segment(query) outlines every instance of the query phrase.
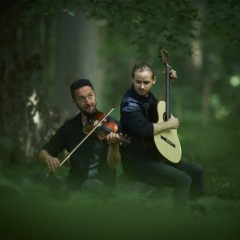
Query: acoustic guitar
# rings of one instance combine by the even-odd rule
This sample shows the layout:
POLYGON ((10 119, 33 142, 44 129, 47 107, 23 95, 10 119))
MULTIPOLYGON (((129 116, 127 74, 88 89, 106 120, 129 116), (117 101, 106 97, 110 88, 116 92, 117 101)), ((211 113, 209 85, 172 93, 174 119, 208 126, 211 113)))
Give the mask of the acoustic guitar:
MULTIPOLYGON (((144 140, 144 144, 146 152, 154 158, 161 159, 159 154, 169 161, 173 163, 177 163, 180 161, 182 153, 180 142, 177 133, 177 129, 168 129, 156 135, 150 139, 144 140)), ((148 111, 150 121, 154 123, 160 123, 168 120, 172 116, 171 112, 170 89, 170 82, 169 73, 171 69, 169 62, 169 55, 165 49, 160 49, 160 56, 164 64, 166 73, 165 92, 165 101, 160 101, 155 105, 149 107, 149 113, 148 111)))

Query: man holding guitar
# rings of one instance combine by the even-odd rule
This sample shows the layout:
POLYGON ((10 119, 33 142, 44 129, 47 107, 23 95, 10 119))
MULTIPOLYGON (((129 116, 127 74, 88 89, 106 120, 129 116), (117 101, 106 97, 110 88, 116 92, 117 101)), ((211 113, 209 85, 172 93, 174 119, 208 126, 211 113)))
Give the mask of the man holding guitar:
MULTIPOLYGON (((173 207, 182 209, 188 206, 189 196, 192 200, 204 194, 203 172, 200 166, 181 160, 181 147, 179 142, 177 136, 174 136, 179 125, 179 119, 171 116, 167 118, 166 107, 163 103, 158 101, 151 92, 152 87, 156 82, 156 77, 152 65, 148 62, 140 62, 135 64, 132 70, 131 88, 127 90, 123 97, 121 104, 121 117, 120 121, 122 125, 122 129, 131 139, 131 144, 121 151, 123 169, 127 177, 138 181, 147 183, 156 187, 166 186, 174 189, 173 196, 173 207), (151 111, 156 107, 158 112, 151 111), (149 148, 152 144, 153 148, 149 148)), ((176 71, 170 70, 165 72, 172 81, 177 78, 176 71)))

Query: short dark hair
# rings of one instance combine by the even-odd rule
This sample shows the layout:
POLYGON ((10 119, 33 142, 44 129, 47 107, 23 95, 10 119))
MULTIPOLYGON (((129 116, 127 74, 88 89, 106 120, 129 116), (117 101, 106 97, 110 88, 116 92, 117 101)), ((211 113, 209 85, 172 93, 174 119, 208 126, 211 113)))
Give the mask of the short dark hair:
POLYGON ((76 89, 81 88, 85 86, 87 86, 91 87, 94 92, 94 88, 91 82, 89 81, 91 80, 85 79, 78 79, 78 80, 72 83, 70 87, 70 89, 71 95, 73 99, 75 98, 74 91, 76 89))
POLYGON ((155 77, 155 75, 154 71, 153 66, 150 62, 142 61, 143 62, 139 62, 134 65, 132 69, 132 78, 134 78, 135 72, 139 70, 143 71, 147 69, 151 71, 152 73, 152 79, 156 78, 155 77))

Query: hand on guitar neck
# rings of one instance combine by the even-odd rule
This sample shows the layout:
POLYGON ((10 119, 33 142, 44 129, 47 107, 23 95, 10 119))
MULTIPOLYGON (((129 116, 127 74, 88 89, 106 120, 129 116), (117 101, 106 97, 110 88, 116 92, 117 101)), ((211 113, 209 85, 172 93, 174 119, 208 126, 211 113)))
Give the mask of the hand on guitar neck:
MULTIPOLYGON (((169 72, 169 76, 172 81, 176 80, 177 78, 177 72, 173 69, 172 68, 169 72)), ((164 75, 166 74, 166 71, 163 71, 164 75)))
MULTIPOLYGON (((169 72, 169 79, 171 83, 176 81, 177 77, 177 72, 173 69, 172 68, 169 72)), ((164 101, 165 101, 166 97, 166 90, 163 88, 162 87, 161 97, 160 99, 164 101)), ((164 78, 166 78, 166 71, 163 71, 164 78)))

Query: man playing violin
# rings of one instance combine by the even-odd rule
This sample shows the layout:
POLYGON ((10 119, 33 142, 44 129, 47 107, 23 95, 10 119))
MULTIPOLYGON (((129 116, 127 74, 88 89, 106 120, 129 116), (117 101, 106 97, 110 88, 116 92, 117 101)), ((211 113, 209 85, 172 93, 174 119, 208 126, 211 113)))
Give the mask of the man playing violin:
MULTIPOLYGON (((118 132, 114 132, 110 131, 105 134, 105 138, 99 138, 95 132, 91 133, 86 139, 71 155, 69 159, 70 163, 70 169, 67 177, 66 178, 66 183, 70 190, 88 190, 94 193, 102 193, 114 187, 116 176, 116 165, 120 162, 121 158, 119 151, 120 136, 118 133, 120 129, 119 123, 113 117, 107 117, 108 121, 113 121, 118 127, 118 132)), ((70 88, 72 99, 73 102, 80 111, 81 112, 71 119, 66 121, 43 147, 39 154, 40 160, 48 166, 49 170, 53 173, 57 171, 60 166, 59 154, 65 150, 70 153, 86 136, 86 131, 84 131, 84 127, 88 124, 89 120, 94 114, 98 112, 96 108, 96 95, 92 83, 87 79, 79 79, 72 84, 70 88)), ((100 121, 95 119, 94 126, 100 121)))

